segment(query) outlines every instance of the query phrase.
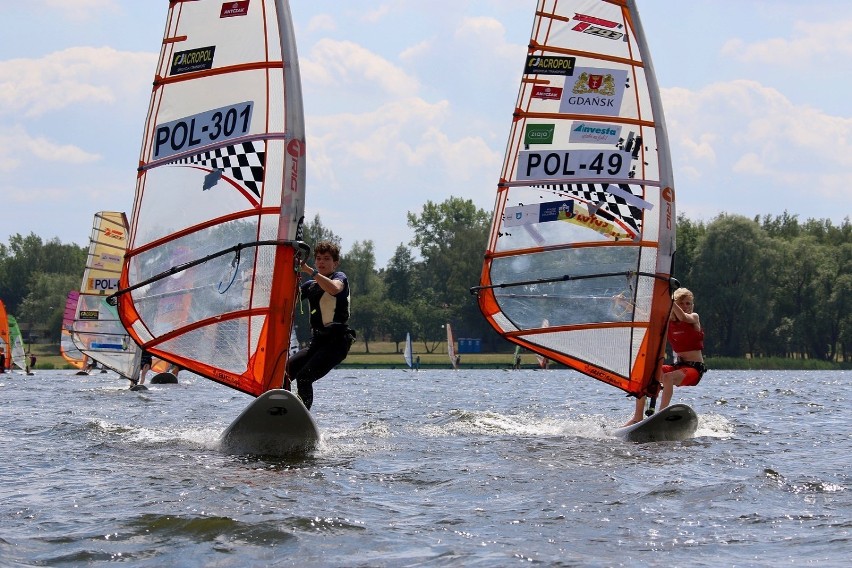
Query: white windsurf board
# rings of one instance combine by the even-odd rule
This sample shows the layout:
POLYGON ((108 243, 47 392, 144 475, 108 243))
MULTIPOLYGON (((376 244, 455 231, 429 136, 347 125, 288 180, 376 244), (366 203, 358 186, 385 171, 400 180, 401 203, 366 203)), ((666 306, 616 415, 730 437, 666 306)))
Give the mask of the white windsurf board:
POLYGON ((692 437, 697 429, 698 421, 698 416, 692 408, 684 404, 674 404, 663 409, 637 423, 616 429, 613 433, 617 437, 626 441, 642 443, 664 441, 681 441, 692 437))
POLYGON ((283 457, 307 453, 316 448, 320 439, 320 432, 310 413, 297 396, 289 391, 281 389, 276 389, 265 392, 254 400, 230 425, 222 434, 219 442, 221 451, 231 454, 245 454, 279 456, 283 457))

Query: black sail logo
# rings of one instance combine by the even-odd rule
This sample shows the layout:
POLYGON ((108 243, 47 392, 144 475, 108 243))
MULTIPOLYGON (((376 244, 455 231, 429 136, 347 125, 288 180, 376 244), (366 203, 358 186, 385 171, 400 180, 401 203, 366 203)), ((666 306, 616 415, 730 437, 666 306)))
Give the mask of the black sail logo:
POLYGON ((573 57, 531 55, 527 57, 524 74, 532 74, 555 75, 572 76, 574 68, 577 59, 573 57))
POLYGON ((178 52, 173 55, 170 73, 172 76, 185 73, 211 69, 213 65, 215 46, 209 46, 185 51, 178 52))

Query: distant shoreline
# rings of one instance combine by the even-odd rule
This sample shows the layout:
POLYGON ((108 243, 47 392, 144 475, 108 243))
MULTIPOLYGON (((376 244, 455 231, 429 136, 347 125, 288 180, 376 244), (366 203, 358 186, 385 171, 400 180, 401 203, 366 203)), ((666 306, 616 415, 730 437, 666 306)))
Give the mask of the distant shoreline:
MULTIPOLYGON (((852 370, 852 362, 836 363, 812 359, 764 358, 736 358, 708 357, 706 360, 709 370, 818 370, 829 371, 852 370)), ((346 360, 337 367, 341 369, 406 369, 401 353, 385 352, 367 353, 360 351, 350 353, 346 360)), ((468 354, 461 354, 461 369, 512 369, 514 357, 513 353, 482 353, 468 354)), ((74 369, 61 356, 51 353, 48 345, 33 346, 38 359, 34 369, 74 369)), ((414 354, 421 356, 420 368, 433 370, 442 369, 450 370, 451 366, 446 352, 414 354)), ((527 352, 521 354, 521 368, 527 370, 539 369, 539 365, 534 354, 527 352)), ((565 366, 550 364, 550 370, 568 370, 565 366)))

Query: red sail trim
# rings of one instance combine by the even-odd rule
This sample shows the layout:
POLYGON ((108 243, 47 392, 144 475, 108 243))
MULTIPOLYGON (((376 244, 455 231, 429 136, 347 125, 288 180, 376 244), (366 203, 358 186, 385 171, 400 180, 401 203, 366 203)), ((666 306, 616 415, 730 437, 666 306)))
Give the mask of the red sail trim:
POLYGON ((246 210, 240 211, 191 226, 161 238, 139 246, 125 254, 129 257, 140 254, 169 242, 198 231, 219 225, 226 222, 247 218, 271 214, 277 214, 281 208, 275 207, 263 207, 256 210, 246 210))
POLYGON ((654 122, 640 119, 636 119, 628 117, 613 117, 601 115, 573 115, 561 113, 553 113, 531 112, 520 111, 516 113, 517 119, 531 118, 552 120, 561 119, 567 119, 610 122, 618 124, 630 124, 654 128, 656 126, 654 122))
POLYGON ((603 248, 622 247, 657 247, 659 243, 652 241, 633 241, 626 240, 614 242, 595 242, 571 244, 565 244, 534 247, 495 252, 486 251, 485 258, 490 259, 542 252, 560 250, 571 249, 592 248, 599 247, 603 248))

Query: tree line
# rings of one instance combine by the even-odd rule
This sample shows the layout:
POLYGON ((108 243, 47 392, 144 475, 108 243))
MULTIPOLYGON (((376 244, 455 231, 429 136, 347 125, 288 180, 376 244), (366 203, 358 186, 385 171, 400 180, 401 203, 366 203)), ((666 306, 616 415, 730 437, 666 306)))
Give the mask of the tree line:
MULTIPOLYGON (((799 221, 796 215, 749 217, 723 214, 706 223, 678 216, 675 277, 696 295, 696 307, 706 331, 705 352, 712 357, 775 356, 848 361, 852 355, 852 227, 848 217, 837 227, 828 220, 799 221)), ((457 338, 481 338, 484 351, 509 351, 514 348, 494 333, 481 315, 469 288, 478 284, 492 213, 476 208, 471 200, 452 197, 438 204, 428 200, 420 212, 406 214, 414 238, 408 243, 400 243, 385 267, 377 267, 373 241, 357 241, 342 254, 340 269, 348 275, 353 299, 351 324, 368 352, 374 341, 393 341, 399 348, 407 332, 430 353, 446 338, 445 325, 450 322, 457 338)), ((0 296, 9 311, 26 325, 45 326, 53 342, 58 340, 67 291, 79 288, 88 249, 54 239, 46 242, 34 235, 12 235, 8 245, 0 243, 0 296)), ((341 244, 341 239, 316 216, 305 225, 304 240, 312 246, 324 239, 341 244)), ((299 307, 296 320, 300 341, 308 340, 309 326, 307 307, 299 307)))

